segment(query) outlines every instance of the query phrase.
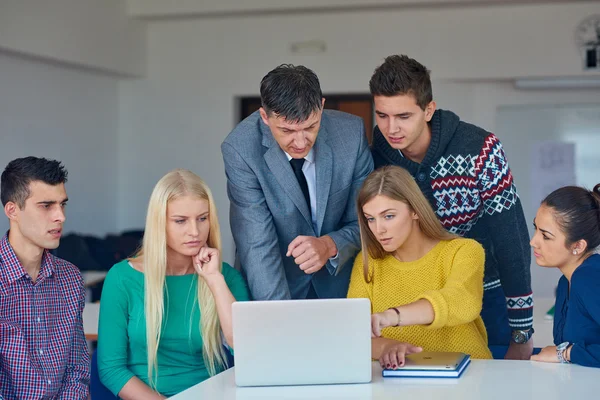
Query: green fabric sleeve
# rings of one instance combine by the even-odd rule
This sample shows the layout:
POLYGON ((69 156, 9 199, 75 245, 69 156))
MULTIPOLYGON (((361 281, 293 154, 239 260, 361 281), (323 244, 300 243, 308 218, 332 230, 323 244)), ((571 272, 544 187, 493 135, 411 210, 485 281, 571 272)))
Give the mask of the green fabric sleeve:
POLYGON ((235 299, 238 301, 249 301, 249 292, 247 284, 244 278, 241 273, 232 267, 228 264, 224 262, 222 268, 222 273, 225 279, 225 281, 235 299))

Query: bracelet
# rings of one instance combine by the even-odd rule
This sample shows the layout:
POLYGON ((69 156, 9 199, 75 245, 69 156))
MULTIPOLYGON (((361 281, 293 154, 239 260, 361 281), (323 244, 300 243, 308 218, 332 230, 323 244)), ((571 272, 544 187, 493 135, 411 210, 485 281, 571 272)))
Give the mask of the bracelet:
POLYGON ((563 358, 566 362, 567 364, 571 364, 570 355, 570 354, 569 350, 572 349, 573 345, 574 344, 571 344, 565 348, 563 352, 563 358), (566 357, 569 352, 569 359, 566 357))
POLYGON ((390 308, 387 310, 392 310, 396 312, 397 314, 397 324, 393 326, 397 327, 400 326, 401 321, 400 312, 397 308, 390 308))

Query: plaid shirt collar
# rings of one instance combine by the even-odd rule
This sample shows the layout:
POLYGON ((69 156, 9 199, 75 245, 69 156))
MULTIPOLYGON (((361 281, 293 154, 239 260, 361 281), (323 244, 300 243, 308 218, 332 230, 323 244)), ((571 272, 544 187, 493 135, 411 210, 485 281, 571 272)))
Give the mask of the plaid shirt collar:
MULTIPOLYGON (((0 281, 4 281, 11 283, 23 277, 29 277, 17 257, 8 239, 8 230, 0 242, 0 281)), ((38 280, 43 277, 44 279, 52 276, 55 270, 55 266, 49 251, 46 248, 42 256, 42 261, 38 280)))

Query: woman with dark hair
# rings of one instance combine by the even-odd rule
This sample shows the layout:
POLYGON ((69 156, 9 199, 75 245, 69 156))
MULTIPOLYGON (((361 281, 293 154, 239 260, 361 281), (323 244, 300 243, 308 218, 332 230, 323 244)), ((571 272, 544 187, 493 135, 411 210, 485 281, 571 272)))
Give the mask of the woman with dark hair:
POLYGON ((487 334, 480 314, 482 306, 484 263, 485 255, 482 246, 474 240, 461 238, 446 231, 437 218, 429 203, 408 171, 396 166, 385 166, 370 174, 364 182, 357 199, 358 214, 362 251, 356 258, 347 297, 370 298, 372 307, 372 357, 379 360, 381 367, 394 369, 404 365, 405 355, 423 350, 430 351, 464 352, 475 358, 492 358, 487 345, 487 334))
POLYGON ((553 335, 555 346, 544 347, 539 355, 532 356, 532 360, 546 362, 574 363, 586 366, 600 367, 600 254, 594 254, 600 244, 600 183, 591 191, 580 187, 570 186, 557 189, 543 200, 534 220, 535 233, 530 243, 533 248, 537 264, 543 267, 558 268, 562 273, 556 293, 556 298, 553 335))

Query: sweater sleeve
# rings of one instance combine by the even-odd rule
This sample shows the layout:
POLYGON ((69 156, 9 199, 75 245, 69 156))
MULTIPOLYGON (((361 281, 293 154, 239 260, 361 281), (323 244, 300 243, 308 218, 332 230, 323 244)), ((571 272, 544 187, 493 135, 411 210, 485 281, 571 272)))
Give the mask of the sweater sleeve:
POLYGON ((500 282, 506 297, 509 323, 512 329, 530 329, 533 324, 533 303, 530 268, 531 258, 527 225, 522 207, 502 145, 495 135, 491 134, 485 139, 484 144, 475 162, 475 173, 482 202, 483 214, 478 224, 484 224, 489 230, 489 243, 484 244, 488 252, 487 257, 493 257, 497 262, 500 282))
MULTIPOLYGON (((348 291, 347 298, 367 298, 371 300, 371 312, 373 312, 372 297, 372 292, 370 288, 370 284, 366 282, 364 278, 363 267, 362 251, 356 256, 353 267, 348 291)), ((372 266, 369 266, 369 273, 373 272, 372 271, 372 266)))
POLYGON ((135 376, 133 372, 129 370, 127 365, 128 349, 128 295, 121 282, 120 269, 116 264, 108 273, 103 285, 99 317, 98 342, 98 367, 100 380, 113 394, 117 395, 128 381, 135 376))
POLYGON ((424 292, 419 298, 429 300, 434 310, 434 320, 427 328, 436 329, 448 326, 455 326, 471 322, 479 316, 482 307, 484 266, 485 254, 480 244, 473 240, 467 239, 455 239, 463 242, 451 256, 450 267, 446 282, 443 288, 439 290, 432 290, 424 292))
MULTIPOLYGON (((600 327, 600 296, 597 295, 600 293, 600 268, 590 268, 588 267, 573 274, 571 285, 572 302, 574 302, 583 315, 587 317, 585 323, 595 323, 596 327, 600 327)), ((600 367, 600 337, 596 337, 594 341, 579 341, 574 343, 570 353, 572 363, 592 367, 600 367)), ((582 329, 587 329, 583 326, 582 329)))

